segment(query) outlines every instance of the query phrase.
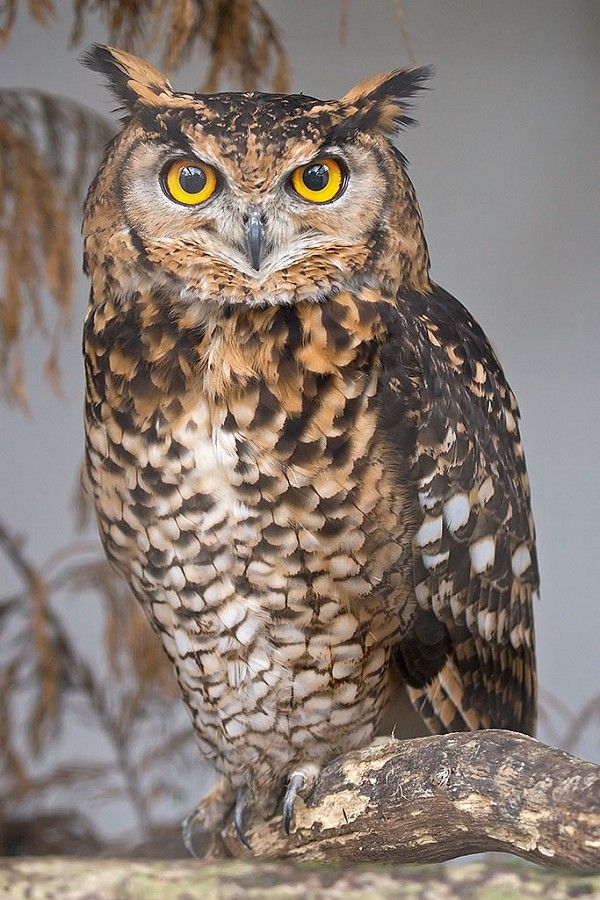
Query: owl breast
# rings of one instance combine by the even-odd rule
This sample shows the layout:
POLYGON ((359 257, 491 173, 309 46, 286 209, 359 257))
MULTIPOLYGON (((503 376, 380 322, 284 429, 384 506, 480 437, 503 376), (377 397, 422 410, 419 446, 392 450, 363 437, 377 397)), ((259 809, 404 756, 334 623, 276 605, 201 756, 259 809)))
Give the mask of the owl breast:
POLYGON ((377 441, 376 372, 351 367, 320 374, 304 370, 293 392, 259 378, 218 400, 202 396, 179 406, 176 418, 160 412, 145 430, 127 416, 88 419, 88 460, 101 530, 110 558, 133 586, 173 663, 202 749, 234 785, 254 781, 264 787, 306 758, 317 762, 365 744, 374 732, 386 696, 390 650, 411 616, 407 566, 410 526, 402 497, 391 491, 384 448, 377 441))

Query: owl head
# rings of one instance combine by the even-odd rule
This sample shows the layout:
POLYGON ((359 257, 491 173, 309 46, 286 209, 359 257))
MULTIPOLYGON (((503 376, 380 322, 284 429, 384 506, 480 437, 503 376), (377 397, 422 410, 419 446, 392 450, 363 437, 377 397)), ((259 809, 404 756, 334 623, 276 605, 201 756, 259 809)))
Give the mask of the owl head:
POLYGON ((428 259, 419 210, 403 159, 392 143, 393 134, 412 121, 406 114, 412 96, 421 89, 430 71, 424 68, 390 72, 361 83, 338 100, 323 101, 303 95, 284 95, 253 92, 206 94, 175 92, 163 74, 133 55, 111 47, 94 46, 85 54, 84 64, 106 76, 125 113, 122 130, 113 141, 86 200, 84 231, 86 259, 93 278, 102 271, 103 282, 124 293, 147 289, 167 289, 171 297, 200 311, 209 304, 271 304, 322 299, 335 291, 360 284, 395 293, 402 286, 423 291, 428 285, 428 259))

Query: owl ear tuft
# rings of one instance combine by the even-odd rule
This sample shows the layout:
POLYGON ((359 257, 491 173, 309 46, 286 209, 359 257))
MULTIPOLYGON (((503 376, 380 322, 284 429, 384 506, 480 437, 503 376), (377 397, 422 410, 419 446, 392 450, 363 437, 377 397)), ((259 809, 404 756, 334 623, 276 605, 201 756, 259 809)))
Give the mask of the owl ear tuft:
POLYGON ((350 90, 340 101, 346 112, 346 124, 360 130, 371 130, 380 131, 388 135, 392 135, 402 128, 416 124, 415 120, 406 114, 411 105, 412 98, 421 91, 426 89, 425 83, 433 74, 433 68, 426 66, 418 68, 388 72, 362 82, 350 90))
POLYGON ((81 55, 81 62, 87 67, 106 76, 111 90, 126 110, 133 114, 137 106, 158 106, 173 97, 173 91, 169 82, 161 72, 137 56, 122 50, 105 45, 93 44, 81 55))

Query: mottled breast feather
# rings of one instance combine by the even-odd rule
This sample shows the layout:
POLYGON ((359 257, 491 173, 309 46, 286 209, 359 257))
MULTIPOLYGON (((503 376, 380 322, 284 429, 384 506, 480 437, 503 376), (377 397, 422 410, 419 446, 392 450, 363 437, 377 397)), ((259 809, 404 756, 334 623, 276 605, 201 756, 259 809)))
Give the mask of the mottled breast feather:
POLYGON ((519 410, 499 363, 479 325, 456 299, 436 286, 431 294, 400 293, 396 310, 382 310, 389 332, 381 357, 381 428, 392 448, 409 464, 408 477, 420 512, 413 545, 414 589, 419 610, 409 632, 399 643, 395 657, 415 706, 434 731, 498 726, 532 733, 536 724, 536 687, 532 599, 539 585, 528 480, 518 426, 519 410))
POLYGON ((265 803, 280 789, 278 777, 304 761, 320 765, 333 754, 364 745, 373 736, 390 688, 389 665, 393 644, 406 632, 414 612, 410 551, 415 516, 405 490, 390 473, 402 471, 401 459, 392 459, 378 432, 378 357, 384 334, 381 309, 392 302, 370 288, 332 295, 326 303, 252 309, 236 305, 202 325, 186 325, 186 310, 176 315, 160 294, 134 295, 121 302, 108 298, 89 307, 84 336, 87 377, 87 460, 100 528, 108 556, 125 576, 147 612, 175 666, 203 750, 234 785, 250 784, 265 803))

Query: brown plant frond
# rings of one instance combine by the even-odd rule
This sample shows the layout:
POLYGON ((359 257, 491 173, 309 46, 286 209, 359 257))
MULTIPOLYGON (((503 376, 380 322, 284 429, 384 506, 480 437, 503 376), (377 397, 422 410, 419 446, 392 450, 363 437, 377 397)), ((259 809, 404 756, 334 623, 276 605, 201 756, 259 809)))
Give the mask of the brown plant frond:
POLYGON ((0 522, 0 543, 6 555, 28 587, 31 604, 31 646, 34 651, 36 678, 36 699, 29 722, 30 747, 35 755, 39 753, 49 730, 56 727, 60 711, 59 696, 59 682, 60 670, 48 615, 47 592, 45 581, 25 557, 20 542, 0 522))
POLYGON ((46 27, 50 24, 50 21, 55 12, 53 0, 28 0, 29 12, 33 19, 39 24, 46 27))
POLYGON ((22 370, 23 337, 28 324, 43 332, 45 325, 40 296, 42 284, 53 301, 60 321, 66 323, 72 301, 73 269, 68 209, 65 200, 48 168, 33 146, 4 121, 0 120, 0 255, 3 261, 4 283, 0 292, 0 374, 6 394, 15 401, 24 396, 22 370))
POLYGON ((50 339, 50 343, 47 357, 44 366, 44 372, 48 383, 57 396, 63 396, 61 372, 59 358, 61 331, 56 325, 50 339))
POLYGON ((18 667, 18 661, 14 660, 0 672, 0 769, 4 778, 11 786, 15 797, 19 800, 25 796, 30 788, 30 780, 25 761, 14 745, 14 724, 11 714, 10 702, 15 690, 18 667))
POLYGON ((60 669, 52 636, 52 631, 47 614, 47 598, 46 585, 37 573, 30 582, 32 606, 31 622, 32 626, 32 643, 37 655, 37 698, 32 710, 29 725, 31 746, 35 755, 39 754, 49 732, 56 728, 60 711, 59 683, 60 669))
POLYGON ((135 703, 140 703, 148 693, 168 700, 177 696, 177 686, 169 663, 141 608, 123 581, 112 569, 105 559, 97 557, 93 562, 86 558, 81 565, 71 568, 69 590, 80 592, 90 588, 100 598, 105 618, 104 642, 105 656, 111 675, 116 679, 128 678, 141 688, 135 703))
POLYGON ((401 0, 394 0, 396 15, 399 21, 400 29, 410 65, 413 67, 417 65, 416 55, 414 49, 408 24, 407 19, 401 0))
POLYGON ((12 596, 4 599, 0 604, 0 628, 2 625, 2 621, 5 616, 7 617, 15 611, 16 606, 19 602, 19 596, 12 596))
POLYGON ((129 612, 124 633, 127 649, 127 655, 134 670, 135 676, 139 681, 160 694, 165 699, 174 699, 179 696, 177 685, 168 659, 141 609, 133 597, 128 597, 129 612))
MULTIPOLYGON (((16 21, 17 9, 19 0, 3 0, 0 6, 0 46, 6 43, 12 34, 12 30, 16 21)), ((29 15, 39 24, 43 26, 48 26, 54 13, 54 5, 52 0, 28 0, 29 15)))
POLYGON ((72 492, 70 506, 71 504, 75 520, 75 528, 79 531, 83 530, 91 523, 93 516, 93 499, 90 482, 86 466, 83 460, 80 466, 72 492))
MULTIPOLYGON (((19 542, 0 521, 0 547, 26 585, 29 604, 8 605, 15 612, 3 629, 14 663, 0 661, 0 676, 6 689, 2 717, 11 733, 15 726, 10 720, 10 705, 16 698, 27 703, 31 713, 21 719, 22 742, 33 755, 57 734, 46 726, 56 720, 56 709, 62 710, 67 696, 83 699, 95 722, 112 746, 114 757, 105 777, 99 772, 99 798, 106 799, 109 793, 128 798, 137 816, 141 833, 147 835, 153 827, 148 790, 143 784, 145 773, 136 764, 138 749, 136 741, 140 726, 156 715, 163 726, 170 721, 172 700, 163 699, 137 678, 134 667, 130 664, 118 680, 106 679, 104 670, 93 664, 81 650, 51 603, 50 593, 58 583, 63 591, 94 591, 101 607, 112 601, 122 603, 117 583, 105 562, 90 558, 85 543, 55 554, 43 568, 46 580, 26 557, 19 542), (43 640, 52 653, 52 664, 48 661, 43 640), (115 774, 120 777, 118 787, 112 781, 115 774), (57 707, 56 696, 63 702, 57 707), (78 552, 84 561, 77 562, 78 552), (36 654, 31 653, 32 646, 38 650, 36 654), (42 703, 48 708, 42 712, 42 703)), ((24 793, 24 778, 29 776, 29 764, 13 751, 14 743, 3 742, 3 768, 7 771, 9 787, 3 799, 13 801, 24 793)), ((55 786, 69 795, 82 780, 91 778, 90 770, 74 761, 61 775, 59 770, 48 776, 55 786)), ((44 776, 37 776, 26 796, 41 795, 45 788, 44 776)), ((63 712, 75 712, 71 705, 63 712)))
POLYGON ((216 91, 223 74, 239 79, 244 90, 257 90, 262 77, 277 91, 284 92, 289 89, 289 75, 287 58, 277 26, 259 3, 254 0, 204 0, 204 34, 199 34, 211 49, 210 65, 203 87, 206 92, 216 91))
MULTIPOLYGON (((401 0, 394 0, 394 10, 399 23, 400 31, 409 63, 413 67, 417 65, 415 53, 404 7, 401 0)), ((348 37, 348 24, 349 20, 348 5, 348 0, 340 0, 339 27, 339 41, 341 45, 346 45, 348 37)))
POLYGON ((49 383, 57 392, 60 386, 59 357, 60 336, 67 323, 72 304, 73 278, 71 207, 76 202, 78 211, 85 191, 96 167, 102 148, 114 131, 102 117, 69 100, 30 90, 0 90, 0 255, 2 259, 4 284, 0 292, 0 386, 8 399, 26 407, 23 365, 24 339, 29 330, 37 330, 47 337, 46 375, 49 383), (45 299, 50 299, 56 312, 55 323, 49 334, 45 299))
POLYGON ((346 46, 348 33, 348 0, 340 0, 339 27, 339 43, 346 46))
POLYGON ((155 4, 154 0, 74 0, 74 21, 70 38, 71 44, 78 44, 84 37, 86 18, 87 14, 99 15, 105 22, 109 36, 109 41, 126 49, 132 49, 144 34, 146 26, 152 14, 155 4))
POLYGON ((18 0, 4 0, 1 11, 0 28, 0 46, 6 43, 10 36, 16 20, 17 6, 18 0))
POLYGON ((282 93, 289 89, 288 60, 279 28, 258 0, 75 0, 75 17, 71 38, 71 43, 79 43, 84 36, 87 14, 99 14, 106 24, 110 42, 143 55, 155 49, 160 53, 162 64, 166 71, 174 70, 200 47, 209 52, 209 66, 202 90, 215 92, 224 76, 234 79, 243 90, 256 90, 262 84, 282 93))
POLYGON ((107 119, 77 102, 62 97, 31 89, 0 89, 0 119, 36 149, 60 191, 76 204, 78 214, 88 186, 96 171, 104 146, 114 136, 115 126, 107 119))

